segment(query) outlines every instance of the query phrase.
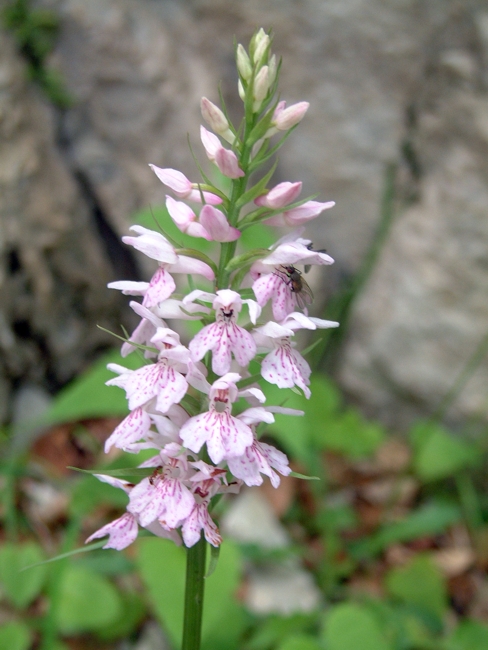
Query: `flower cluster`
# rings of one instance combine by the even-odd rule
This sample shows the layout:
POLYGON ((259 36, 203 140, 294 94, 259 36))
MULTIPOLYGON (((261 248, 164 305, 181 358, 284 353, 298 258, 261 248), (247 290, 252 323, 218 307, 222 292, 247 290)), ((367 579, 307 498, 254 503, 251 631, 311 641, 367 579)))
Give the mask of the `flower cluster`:
POLYGON ((261 29, 252 38, 248 54, 241 44, 236 51, 240 96, 244 103, 244 120, 237 130, 220 108, 204 97, 201 103, 202 116, 212 130, 201 127, 201 140, 208 158, 229 181, 227 194, 204 176, 202 183, 193 183, 177 170, 149 165, 160 180, 173 194, 166 197, 167 212, 179 230, 190 236, 220 243, 220 258, 217 263, 197 249, 178 249, 165 234, 136 225, 123 241, 159 264, 150 282, 117 281, 108 286, 143 300, 129 303, 141 320, 122 348, 122 357, 139 350, 147 363, 135 371, 113 363, 108 367, 117 375, 108 382, 125 390, 130 412, 106 441, 105 452, 114 447, 130 453, 151 449, 155 454, 138 468, 143 478, 136 484, 104 474, 96 477, 125 491, 128 497, 127 513, 92 534, 89 540, 109 535, 105 548, 123 549, 136 539, 139 526, 191 548, 203 536, 215 547, 221 543, 220 533, 210 514, 213 496, 240 490, 241 485, 258 486, 266 475, 275 488, 291 470, 285 453, 260 441, 258 426, 274 422, 274 413, 303 414, 288 408, 265 405, 266 398, 257 382, 262 379, 281 388, 297 387, 309 399, 310 367, 292 341, 297 330, 337 327, 338 323, 308 316, 307 307, 314 297, 297 266, 330 265, 334 260, 324 251, 314 249, 311 241, 302 237, 303 224, 335 204, 300 199, 301 182, 282 182, 267 190, 271 172, 252 185, 250 175, 267 163, 292 128, 301 121, 309 105, 304 101, 286 108, 286 103, 275 101, 278 67, 269 36, 261 29), (262 223, 294 228, 269 249, 257 248, 236 253, 242 231, 262 223), (186 347, 167 321, 178 319, 201 321, 202 327, 186 347), (191 288, 197 275, 209 283, 208 290, 193 289, 186 295, 177 294, 174 273, 191 276, 191 288), (249 368, 252 361, 259 372, 253 376, 249 368), (275 135, 281 136, 276 144, 269 144, 275 135))

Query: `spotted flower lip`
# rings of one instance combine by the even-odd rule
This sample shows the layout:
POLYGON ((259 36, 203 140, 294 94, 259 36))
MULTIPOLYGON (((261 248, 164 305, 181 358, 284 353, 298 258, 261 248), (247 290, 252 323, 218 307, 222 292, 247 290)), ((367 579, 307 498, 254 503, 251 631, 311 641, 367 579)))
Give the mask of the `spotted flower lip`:
POLYGON ((205 301, 211 301, 216 314, 216 321, 204 327, 190 342, 189 347, 193 361, 199 361, 204 357, 207 351, 212 350, 212 370, 218 375, 224 375, 230 371, 232 354, 241 367, 246 367, 256 354, 256 347, 252 335, 246 330, 237 324, 237 316, 241 310, 243 302, 248 302, 251 317, 256 318, 259 308, 256 302, 249 299, 243 301, 239 294, 231 290, 218 290, 216 295, 197 290, 192 292, 183 301, 190 302, 197 299, 205 301))
POLYGON ((210 401, 209 410, 191 418, 181 428, 180 435, 185 446, 192 451, 199 452, 203 445, 206 444, 209 456, 216 465, 225 459, 242 455, 247 447, 252 444, 253 436, 251 428, 240 419, 231 415, 231 405, 236 400, 238 392, 236 382, 240 379, 240 375, 236 373, 227 373, 212 384, 210 391, 210 401))
POLYGON ((263 482, 263 474, 269 477, 272 485, 277 488, 280 483, 280 478, 275 469, 284 476, 290 475, 291 469, 288 463, 288 457, 282 452, 272 446, 254 439, 253 443, 247 448, 242 456, 228 459, 228 466, 233 475, 243 480, 246 485, 251 486, 260 486, 263 482))

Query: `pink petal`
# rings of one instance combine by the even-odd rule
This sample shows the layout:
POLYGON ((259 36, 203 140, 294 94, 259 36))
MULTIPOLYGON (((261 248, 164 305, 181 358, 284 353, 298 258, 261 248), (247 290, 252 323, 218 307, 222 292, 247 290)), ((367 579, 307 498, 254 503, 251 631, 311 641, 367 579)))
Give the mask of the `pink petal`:
POLYGON ((179 229, 183 232, 185 232, 188 225, 197 218, 192 209, 184 202, 178 201, 169 196, 166 196, 166 207, 170 216, 179 229))
POLYGON ((239 230, 230 226, 226 217, 221 211, 209 205, 205 205, 202 209, 199 216, 200 222, 213 240, 220 242, 225 242, 234 241, 242 235, 239 230))
POLYGON ((133 226, 129 229, 139 234, 139 237, 126 236, 121 238, 123 242, 132 246, 149 257, 160 262, 173 263, 177 261, 177 257, 172 246, 166 238, 161 234, 155 231, 150 230, 141 226, 133 226))
POLYGON ((323 203, 315 201, 309 201, 300 206, 284 212, 283 215, 285 221, 288 226, 295 227, 311 220, 317 217, 323 211, 331 208, 335 205, 335 201, 325 202, 323 203))
POLYGON ((268 207, 271 209, 279 209, 291 203, 293 203, 300 193, 302 188, 302 182, 297 182, 293 183, 289 182, 284 182, 277 185, 266 194, 259 197, 255 200, 255 205, 268 207))
POLYGON ((204 531, 205 539, 216 548, 221 544, 222 540, 217 527, 210 517, 206 503, 196 504, 191 513, 184 522, 182 528, 182 533, 185 545, 191 547, 199 541, 202 528, 204 531))
POLYGON ((202 359, 206 353, 208 351, 216 346, 218 341, 222 335, 222 328, 221 324, 215 322, 206 326, 196 334, 189 344, 189 348, 194 361, 198 361, 202 359))
MULTIPOLYGON (((239 366, 246 367, 256 354, 256 344, 251 334, 246 330, 234 324, 229 324, 227 328, 231 349, 239 366)), ((226 373, 218 373, 222 375, 226 373)))
POLYGON ((191 189, 191 183, 187 177, 180 171, 169 168, 163 169, 149 163, 150 167, 154 172, 162 183, 171 188, 177 196, 184 198, 191 189))
POLYGON ((159 393, 161 383, 164 377, 165 366, 161 362, 144 366, 132 372, 127 379, 124 387, 126 391, 129 402, 129 409, 132 410, 143 405, 159 393))
POLYGON ((122 550, 134 542, 137 537, 138 531, 138 527, 136 519, 130 513, 126 513, 121 517, 106 525, 94 533, 84 542, 87 543, 95 539, 109 535, 109 541, 102 547, 105 549, 112 548, 118 550, 122 550))
POLYGON ((158 517, 158 521, 164 527, 171 529, 175 528, 190 515, 195 503, 194 497, 187 487, 182 484, 178 479, 166 479, 162 481, 164 493, 165 512, 158 517))
POLYGON ((216 277, 210 266, 203 262, 197 259, 181 255, 178 255, 177 262, 169 266, 169 271, 176 273, 183 273, 192 275, 195 274, 201 275, 211 281, 216 277))
POLYGON ((311 392, 307 386, 309 382, 308 378, 311 371, 309 366, 303 358, 297 364, 297 359, 290 348, 280 347, 266 356, 261 365, 261 373, 264 379, 270 383, 277 385, 280 388, 290 388, 296 385, 302 389, 307 399, 311 396, 311 392))
POLYGON ((106 441, 104 449, 107 454, 114 445, 122 450, 129 444, 141 439, 147 434, 151 425, 151 420, 148 414, 141 408, 137 408, 128 415, 116 428, 106 441))
POLYGON ((183 375, 175 371, 174 368, 168 367, 165 374, 164 383, 161 387, 157 397, 156 405, 156 409, 162 413, 166 413, 173 404, 177 404, 182 400, 188 388, 188 384, 183 375))
POLYGON ((209 131, 201 125, 200 128, 200 134, 202 143, 206 151, 207 156, 211 161, 215 161, 215 155, 219 148, 222 148, 222 144, 217 136, 209 131))
POLYGON ((144 294, 149 286, 149 282, 123 281, 116 281, 108 284, 107 287, 113 289, 121 290, 124 295, 140 296, 144 294))
POLYGON ((176 289, 176 285, 170 273, 167 272, 165 268, 159 267, 153 276, 149 284, 149 287, 143 299, 143 306, 148 308, 156 305, 168 298, 176 289))
POLYGON ((234 152, 223 147, 221 147, 216 153, 215 158, 215 162, 222 174, 223 174, 229 178, 234 179, 245 176, 244 171, 239 167, 238 160, 234 152))

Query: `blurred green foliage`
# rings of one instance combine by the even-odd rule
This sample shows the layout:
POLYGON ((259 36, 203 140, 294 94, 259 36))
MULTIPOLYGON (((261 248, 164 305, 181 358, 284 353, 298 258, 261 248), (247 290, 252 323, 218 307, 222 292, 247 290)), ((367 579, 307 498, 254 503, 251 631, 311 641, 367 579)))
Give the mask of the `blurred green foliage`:
MULTIPOLYGON (((348 581, 383 558, 390 547, 444 535, 454 526, 464 525, 475 535, 485 530, 488 512, 473 483, 472 474, 487 457, 482 443, 458 438, 435 422, 416 423, 408 437, 411 461, 396 478, 409 477, 421 485, 421 494, 401 519, 383 518, 368 534, 354 535, 360 524, 354 503, 338 499, 328 474, 329 455, 352 467, 370 462, 390 437, 384 426, 366 420, 355 407, 347 406, 334 383, 326 376, 316 373, 312 381, 312 397, 308 401, 297 392, 264 385, 268 403, 304 410, 303 417, 276 416, 276 422, 263 431, 299 462, 298 472, 319 477, 319 481, 301 482, 315 507, 309 511, 299 500, 292 503, 283 520, 292 530, 298 526, 302 532, 290 547, 272 553, 225 540, 215 571, 206 580, 203 650, 450 650, 481 650, 488 646, 488 627, 480 621, 462 619, 454 627, 451 622, 447 580, 437 567, 430 551, 414 552, 404 565, 389 567, 381 578, 382 595, 375 597, 348 592, 348 581), (323 595, 322 605, 309 614, 258 616, 248 612, 235 596, 242 584, 244 567, 249 563, 285 561, 289 558, 308 558, 310 540, 322 539, 323 555, 309 566, 323 595)), ((124 553, 99 548, 105 542, 95 543, 89 553, 76 552, 84 537, 84 521, 102 511, 107 522, 125 509, 127 495, 83 473, 66 478, 64 488, 69 495, 64 531, 58 531, 60 561, 43 563, 48 554, 36 538, 28 517, 12 511, 19 503, 19 481, 37 474, 35 460, 23 453, 2 466, 12 489, 4 491, 4 518, 14 518, 16 538, 0 543, 0 596, 11 616, 0 627, 0 647, 24 650, 36 643, 41 650, 66 650, 66 640, 83 636, 107 645, 123 638, 135 639, 143 621, 150 615, 160 622, 174 648, 180 644, 185 563, 185 550, 159 538, 143 536, 124 553)), ((145 361, 135 353, 122 361, 117 353, 111 353, 61 392, 45 416, 43 424, 52 426, 104 417, 122 417, 128 412, 123 392, 104 384, 113 374, 106 370, 106 362, 129 364, 133 369, 145 361)), ((112 472, 137 466, 145 456, 123 454, 108 463, 100 454, 101 471, 112 472)))
POLYGON ((29 76, 43 91, 52 104, 60 108, 68 108, 72 103, 72 99, 66 89, 62 79, 58 72, 48 66, 47 60, 55 45, 59 30, 59 19, 55 12, 48 9, 36 7, 31 0, 11 0, 1 9, 1 16, 4 27, 12 33, 16 42, 17 46, 27 62, 29 76))

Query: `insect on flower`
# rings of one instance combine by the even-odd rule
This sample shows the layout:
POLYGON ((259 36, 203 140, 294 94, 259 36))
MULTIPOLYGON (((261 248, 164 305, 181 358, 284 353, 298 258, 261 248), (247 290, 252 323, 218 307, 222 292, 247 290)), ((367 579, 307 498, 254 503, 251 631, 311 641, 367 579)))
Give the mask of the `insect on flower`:
POLYGON ((301 272, 292 265, 282 265, 277 269, 275 269, 274 274, 281 278, 289 287, 291 292, 295 294, 298 306, 302 309, 313 302, 313 293, 307 282, 303 278, 301 272))

